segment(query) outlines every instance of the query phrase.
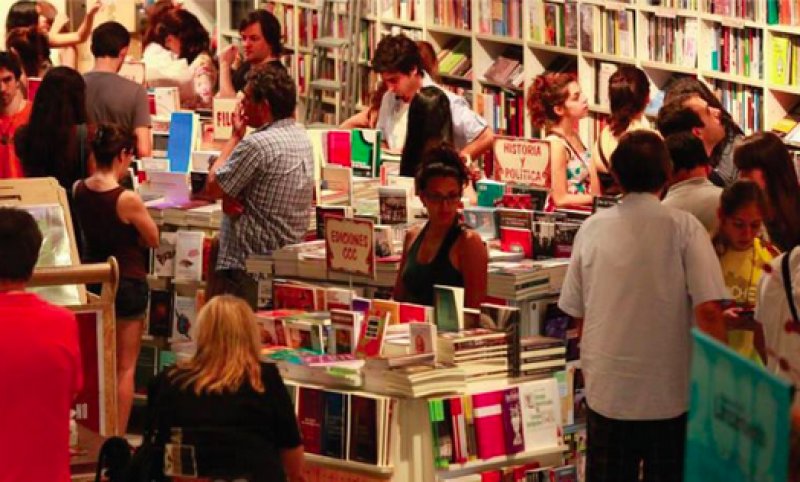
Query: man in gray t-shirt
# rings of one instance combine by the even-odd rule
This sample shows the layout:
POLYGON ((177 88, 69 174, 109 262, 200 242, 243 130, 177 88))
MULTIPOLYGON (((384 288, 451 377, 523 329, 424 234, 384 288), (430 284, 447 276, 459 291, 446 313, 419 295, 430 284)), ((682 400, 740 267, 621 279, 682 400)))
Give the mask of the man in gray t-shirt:
POLYGON ((95 124, 102 123, 115 123, 130 131, 136 138, 137 156, 142 157, 150 157, 152 149, 152 142, 150 130, 151 122, 147 92, 143 86, 122 77, 118 73, 127 54, 131 36, 122 25, 116 22, 106 22, 96 28, 92 35, 91 49, 95 59, 94 69, 85 74, 87 110, 90 121, 95 124))

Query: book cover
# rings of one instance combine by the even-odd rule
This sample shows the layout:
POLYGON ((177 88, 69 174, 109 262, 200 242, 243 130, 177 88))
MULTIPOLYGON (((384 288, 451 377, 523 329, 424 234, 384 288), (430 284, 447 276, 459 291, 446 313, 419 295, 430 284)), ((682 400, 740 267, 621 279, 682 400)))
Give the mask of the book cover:
POLYGON ((296 349, 305 349, 313 351, 319 354, 325 353, 324 334, 325 327, 322 324, 306 318, 302 315, 298 315, 288 317, 283 320, 284 329, 286 333, 287 343, 288 347, 296 349))
POLYGON ((314 288, 309 286, 305 286, 276 281, 273 285, 273 304, 275 309, 295 309, 307 311, 312 311, 316 309, 314 288))
POLYGON ((153 274, 158 277, 173 277, 175 274, 175 262, 177 238, 177 233, 173 232, 162 232, 160 234, 160 240, 158 248, 156 248, 153 256, 154 264, 153 274))
POLYGON ((400 303, 399 314, 400 323, 423 322, 428 322, 432 321, 429 312, 430 307, 404 302, 400 303))
POLYGON ((395 186, 394 187, 380 186, 378 189, 380 218, 380 224, 385 225, 405 224, 411 221, 411 212, 409 208, 410 202, 410 193, 407 188, 395 186))
POLYGON ((298 419, 305 452, 317 454, 322 454, 322 429, 324 421, 325 395, 324 391, 308 387, 300 386, 298 396, 298 419))
POLYGON ((557 223, 555 227, 554 250, 554 258, 570 258, 572 253, 572 247, 580 225, 573 223, 557 223))
POLYGON ((411 350, 411 354, 435 353, 436 347, 436 335, 437 331, 435 325, 431 323, 425 323, 413 322, 408 324, 408 330, 411 350))
POLYGON ((523 436, 522 417, 520 405, 520 395, 517 387, 512 387, 503 390, 503 403, 502 408, 505 448, 507 454, 514 454, 524 451, 525 448, 523 436))
POLYGON ((351 133, 347 130, 331 130, 326 133, 326 158, 328 163, 338 165, 345 167, 351 167, 351 133))
POLYGON ((370 314, 381 317, 388 316, 388 324, 396 324, 400 323, 400 303, 392 300, 374 299, 372 305, 370 314))
POLYGON ((495 208, 479 207, 465 207, 463 210, 465 224, 476 231, 481 237, 485 241, 497 239, 498 233, 495 208))
POLYGON ((556 223, 547 221, 534 221, 533 238, 533 254, 536 259, 547 259, 554 258, 556 254, 556 223))
POLYGON ((330 310, 331 324, 331 339, 328 344, 328 353, 333 354, 354 354, 358 343, 358 336, 361 331, 363 313, 354 311, 335 309, 330 310))
POLYGON ((343 288, 335 288, 331 287, 326 289, 326 310, 331 311, 335 309, 344 310, 349 310, 351 307, 352 301, 354 294, 352 290, 343 288))
POLYGON ((380 171, 381 161, 381 131, 374 129, 352 129, 351 134, 351 157, 353 170, 364 177, 377 177, 380 171))
POLYGON ((533 258, 533 232, 529 229, 510 228, 500 226, 500 246, 502 251, 514 253, 522 253, 525 258, 533 258))
POLYGON ((179 102, 179 93, 177 87, 154 87, 155 116, 161 118, 165 119, 169 118, 174 112, 178 111, 180 107, 179 102))
POLYGON ((191 334, 196 318, 196 302, 194 296, 179 296, 176 292, 174 301, 173 318, 170 341, 172 342, 187 341, 193 340, 191 334))
POLYGON ((346 206, 337 206, 317 205, 315 208, 316 230, 316 239, 324 239, 325 220, 329 217, 336 217, 343 218, 352 217, 352 207, 346 206))
POLYGON ((394 253, 393 249, 394 243, 394 231, 392 226, 374 225, 374 235, 373 239, 374 245, 374 252, 377 259, 391 257, 394 253))
POLYGON ((256 318, 262 325, 262 340, 265 345, 274 345, 287 346, 286 336, 284 328, 283 319, 303 313, 303 311, 291 309, 280 309, 278 310, 265 310, 256 312, 256 318))
POLYGON ((324 391, 324 410, 322 430, 322 439, 321 454, 339 459, 346 459, 346 454, 348 406, 348 396, 344 393, 324 391))
POLYGON ((484 460, 506 454, 502 414, 503 391, 492 391, 472 395, 472 409, 473 413, 478 457, 484 460))
POLYGON ((501 207, 496 209, 499 228, 508 228, 525 229, 529 230, 532 228, 533 218, 533 213, 529 210, 505 208, 501 207))
POLYGON ((237 108, 239 100, 235 98, 221 98, 215 97, 213 100, 212 112, 214 140, 228 140, 231 138, 233 129, 233 116, 237 108))
POLYGON ((518 376, 520 368, 521 334, 521 313, 518 307, 500 305, 488 303, 482 303, 480 308, 481 314, 481 327, 506 333, 508 346, 507 359, 511 376, 518 376))
POLYGON ((525 452, 554 447, 560 444, 561 405, 556 378, 549 378, 523 383, 518 386, 521 410, 524 444, 525 452))
POLYGON ((170 162, 170 172, 188 173, 191 160, 191 154, 195 147, 197 136, 198 118, 196 113, 192 112, 179 111, 171 114, 170 120, 169 137, 167 145, 167 157, 170 162))
POLYGON ((371 299, 355 296, 354 296, 352 300, 351 307, 352 310, 364 313, 366 315, 370 311, 372 303, 371 299))
POLYGON ((200 231, 195 231, 177 230, 175 265, 175 279, 181 280, 202 281, 203 251, 203 245, 204 233, 200 231))
POLYGON ((383 344, 386 328, 388 321, 388 315, 381 317, 372 315, 368 317, 367 322, 362 324, 361 332, 359 338, 356 354, 359 358, 375 357, 380 356, 383 344))
POLYGON ((148 318, 148 322, 149 334, 152 336, 169 337, 172 324, 172 296, 169 291, 151 290, 150 295, 148 318))
POLYGON ((438 331, 445 332, 455 332, 463 329, 463 325, 464 289, 460 287, 447 286, 441 285, 434 285, 434 311, 435 321, 438 331))
POLYGON ((349 423, 349 435, 348 460, 376 465, 378 461, 378 399, 363 396, 351 395, 349 423))
POLYGON ((451 430, 449 408, 446 400, 438 399, 428 400, 429 416, 433 438, 434 464, 437 469, 446 469, 453 460, 453 438, 451 430))
POLYGON ((477 198, 478 206, 485 207, 495 207, 497 203, 502 197, 505 192, 506 184, 503 182, 486 179, 481 179, 476 182, 477 198))
POLYGON ((465 463, 469 458, 469 453, 466 418, 464 411, 464 405, 460 396, 456 396, 447 399, 450 409, 450 423, 452 428, 453 448, 453 455, 452 460, 456 463, 465 463))
POLYGON ((526 209, 537 211, 542 211, 547 208, 550 192, 548 189, 540 187, 528 185, 517 184, 512 186, 511 192, 514 194, 524 194, 530 196, 531 199, 530 204, 531 207, 526 209))
POLYGON ((516 209, 533 210, 532 197, 528 194, 507 194, 509 193, 503 195, 503 197, 501 201, 502 207, 507 208, 516 209))

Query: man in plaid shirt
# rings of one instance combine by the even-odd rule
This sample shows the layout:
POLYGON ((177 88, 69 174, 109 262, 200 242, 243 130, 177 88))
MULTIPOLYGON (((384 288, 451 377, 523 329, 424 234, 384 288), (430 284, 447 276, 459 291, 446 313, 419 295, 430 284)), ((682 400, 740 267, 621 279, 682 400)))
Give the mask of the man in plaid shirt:
POLYGON ((216 276, 231 292, 244 298, 254 307, 256 301, 257 283, 245 272, 245 260, 252 254, 264 254, 288 244, 300 242, 308 229, 310 208, 313 196, 313 168, 312 147, 304 128, 295 122, 296 95, 294 82, 285 69, 267 65, 253 70, 249 75, 238 111, 233 120, 233 135, 210 170, 208 183, 210 192, 223 196, 224 215, 219 236, 219 252, 216 268, 216 276), (258 129, 244 139, 246 125, 258 129))

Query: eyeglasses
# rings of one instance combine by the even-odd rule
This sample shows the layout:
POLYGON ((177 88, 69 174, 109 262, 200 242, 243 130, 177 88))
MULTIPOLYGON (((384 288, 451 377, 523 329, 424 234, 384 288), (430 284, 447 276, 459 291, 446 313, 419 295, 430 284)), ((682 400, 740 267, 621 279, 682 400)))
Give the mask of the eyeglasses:
POLYGON ((455 193, 446 195, 442 195, 438 194, 425 192, 424 196, 429 202, 441 204, 446 203, 455 203, 461 200, 461 193, 455 193))

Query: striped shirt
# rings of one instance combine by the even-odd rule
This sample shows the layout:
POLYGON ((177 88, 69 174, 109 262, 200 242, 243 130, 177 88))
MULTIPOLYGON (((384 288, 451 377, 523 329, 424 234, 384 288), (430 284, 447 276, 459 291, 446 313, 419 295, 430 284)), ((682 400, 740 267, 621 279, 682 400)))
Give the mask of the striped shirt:
POLYGON ((244 213, 234 218, 227 215, 223 217, 220 234, 220 251, 216 270, 245 269, 245 261, 251 254, 266 254, 285 245, 300 242, 309 227, 309 214, 313 196, 313 161, 311 144, 304 128, 290 118, 280 120, 262 127, 241 141, 236 147, 227 161, 216 173, 217 182, 227 195, 237 199, 244 207, 244 213))

